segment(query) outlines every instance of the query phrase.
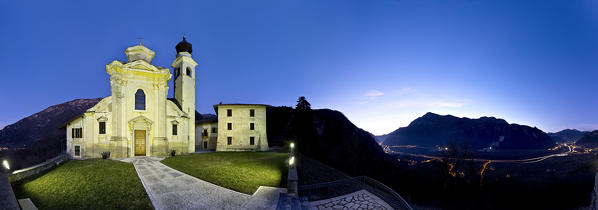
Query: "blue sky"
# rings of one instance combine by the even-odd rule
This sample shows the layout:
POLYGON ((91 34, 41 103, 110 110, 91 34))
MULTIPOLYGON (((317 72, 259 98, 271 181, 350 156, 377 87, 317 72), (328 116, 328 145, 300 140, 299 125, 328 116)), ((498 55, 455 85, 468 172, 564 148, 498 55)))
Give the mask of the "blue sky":
POLYGON ((306 96, 314 108, 329 108, 341 111, 358 126, 376 134, 387 133, 410 122, 428 111, 465 117, 496 116, 511 122, 535 126, 547 132, 568 128, 598 130, 598 2, 590 0, 568 1, 490 1, 468 0, 463 1, 405 0, 267 0, 245 1, 32 1, 21 0, 0 2, 0 63, 3 69, 0 79, 0 128, 52 105, 79 98, 104 97, 110 95, 108 78, 104 68, 112 60, 125 60, 124 48, 137 44, 139 36, 144 44, 157 53, 153 65, 169 67, 175 56, 174 47, 185 33, 194 48, 193 57, 198 62, 197 95, 197 109, 203 113, 213 113, 212 105, 221 101, 227 103, 259 103, 293 106, 298 96, 306 96))

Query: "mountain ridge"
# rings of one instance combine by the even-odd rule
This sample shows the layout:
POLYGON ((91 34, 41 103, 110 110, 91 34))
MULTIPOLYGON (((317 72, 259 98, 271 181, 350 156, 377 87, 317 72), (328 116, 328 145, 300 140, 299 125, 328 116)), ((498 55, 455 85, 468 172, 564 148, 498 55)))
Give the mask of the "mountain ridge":
POLYGON ((509 124, 506 120, 494 117, 482 117, 475 119, 450 115, 441 115, 429 112, 424 115, 414 120, 406 127, 402 127, 388 134, 376 137, 379 140, 383 140, 383 144, 391 146, 398 145, 413 145, 433 147, 434 146, 445 146, 452 142, 459 144, 468 144, 474 149, 482 149, 486 148, 499 149, 544 149, 556 146, 547 134, 537 128, 513 123, 509 124))
POLYGON ((59 104, 53 105, 41 111, 21 119, 14 123, 6 126, 0 130, 0 146, 15 147, 25 147, 35 142, 46 140, 58 140, 61 138, 66 138, 66 131, 59 129, 69 121, 82 114, 88 109, 97 104, 102 98, 93 98, 89 99, 76 99, 59 104))
POLYGON ((596 131, 588 132, 584 133, 584 134, 579 140, 575 142, 576 145, 591 146, 598 146, 598 130, 594 130, 596 131))
POLYGON ((588 132, 589 131, 580 131, 576 129, 566 129, 553 133, 551 132, 547 133, 551 138, 551 139, 557 143, 575 142, 577 141, 584 136, 584 134, 588 132))

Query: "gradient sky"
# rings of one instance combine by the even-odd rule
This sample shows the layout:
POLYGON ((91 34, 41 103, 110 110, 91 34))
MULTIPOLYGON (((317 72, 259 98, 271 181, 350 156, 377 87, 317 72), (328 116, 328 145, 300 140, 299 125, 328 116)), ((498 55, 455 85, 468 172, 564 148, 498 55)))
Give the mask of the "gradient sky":
POLYGON ((136 44, 141 36, 143 44, 156 52, 153 65, 169 67, 175 57, 175 47, 184 33, 193 45, 193 57, 199 63, 196 87, 197 110, 203 113, 214 113, 212 105, 221 101, 225 103, 261 103, 294 106, 298 96, 306 96, 314 108, 329 108, 341 111, 358 126, 375 134, 384 134, 408 123, 428 111, 465 117, 495 116, 511 122, 535 126, 547 132, 570 128, 593 130, 598 128, 598 2, 594 0, 567 1, 475 0, 458 1, 430 0, 308 0, 131 1, 0 1, 0 62, 2 69, 0 80, 0 128, 52 105, 79 98, 107 97, 110 93, 109 80, 104 66, 113 60, 126 60, 124 49, 136 44))

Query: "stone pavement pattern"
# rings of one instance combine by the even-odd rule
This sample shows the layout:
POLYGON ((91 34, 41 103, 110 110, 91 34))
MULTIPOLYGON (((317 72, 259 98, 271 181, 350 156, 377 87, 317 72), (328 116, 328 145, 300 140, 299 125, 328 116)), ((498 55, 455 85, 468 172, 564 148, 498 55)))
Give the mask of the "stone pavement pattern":
POLYGON ((121 160, 121 161, 133 163, 139 177, 154 207, 159 210, 164 209, 274 209, 278 199, 278 193, 286 191, 285 189, 269 187, 260 187, 252 196, 221 187, 191 176, 171 168, 159 162, 164 158, 150 157, 135 157, 121 160))
POLYGON ((337 197, 318 201, 310 202, 310 209, 359 209, 394 209, 381 199, 365 190, 361 190, 352 193, 337 197))

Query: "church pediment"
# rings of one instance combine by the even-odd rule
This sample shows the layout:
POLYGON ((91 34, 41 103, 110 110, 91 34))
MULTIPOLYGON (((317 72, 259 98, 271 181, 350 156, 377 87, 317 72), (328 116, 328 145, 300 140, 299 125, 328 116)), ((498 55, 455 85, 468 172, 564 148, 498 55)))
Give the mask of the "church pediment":
POLYGON ((137 70, 155 71, 159 71, 159 69, 155 66, 148 63, 143 60, 138 60, 128 63, 127 62, 124 66, 127 68, 137 70))
POLYGON ((130 124, 137 123, 146 123, 151 125, 152 123, 153 125, 153 121, 152 121, 148 118, 142 115, 141 115, 139 116, 138 116, 128 121, 130 124))

